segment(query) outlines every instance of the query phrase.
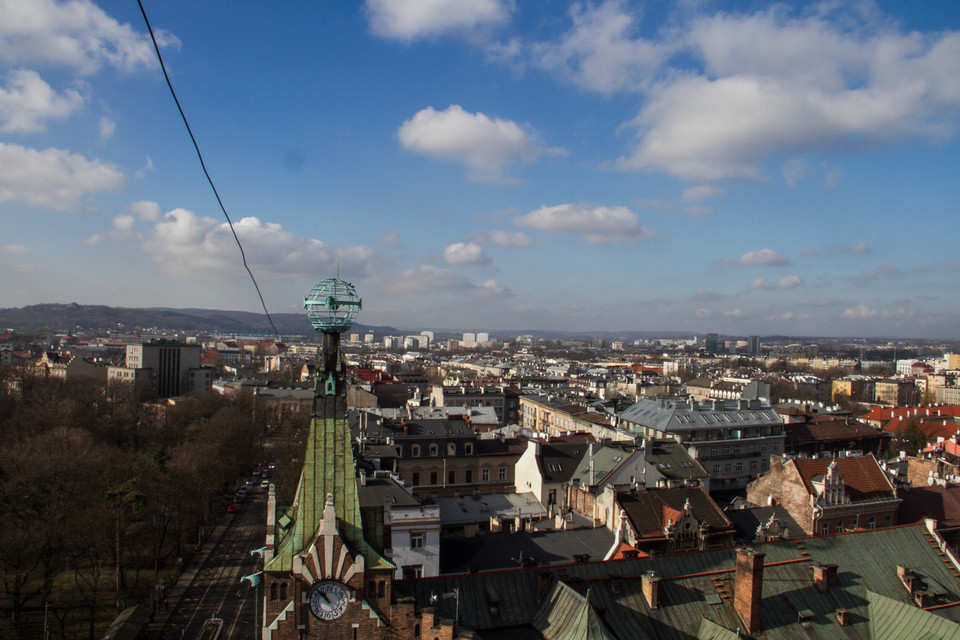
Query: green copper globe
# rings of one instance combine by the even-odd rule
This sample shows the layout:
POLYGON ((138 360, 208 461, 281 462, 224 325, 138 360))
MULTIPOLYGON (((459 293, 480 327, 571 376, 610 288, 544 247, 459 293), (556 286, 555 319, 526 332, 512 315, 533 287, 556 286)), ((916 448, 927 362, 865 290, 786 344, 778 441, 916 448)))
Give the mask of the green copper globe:
POLYGON ((362 302, 353 285, 338 278, 328 278, 316 284, 304 299, 304 307, 315 330, 327 333, 341 333, 349 329, 356 319, 362 306, 362 302))

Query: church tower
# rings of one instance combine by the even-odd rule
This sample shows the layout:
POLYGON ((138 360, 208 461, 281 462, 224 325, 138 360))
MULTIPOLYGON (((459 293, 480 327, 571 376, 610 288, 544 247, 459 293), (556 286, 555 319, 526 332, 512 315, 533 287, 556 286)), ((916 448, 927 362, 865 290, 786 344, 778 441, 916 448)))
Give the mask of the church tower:
MULTIPOLYGON (((272 491, 268 503, 266 548, 264 558, 263 640, 300 640, 322 638, 342 640, 419 637, 421 622, 412 602, 393 603, 394 564, 379 554, 364 538, 346 403, 345 363, 340 348, 340 334, 350 328, 361 308, 361 301, 352 285, 336 277, 317 283, 303 302, 314 328, 323 333, 323 342, 318 352, 313 408, 301 475, 293 506, 281 515, 276 510, 276 498, 272 491)), ((452 627, 442 634, 452 636, 452 627)))

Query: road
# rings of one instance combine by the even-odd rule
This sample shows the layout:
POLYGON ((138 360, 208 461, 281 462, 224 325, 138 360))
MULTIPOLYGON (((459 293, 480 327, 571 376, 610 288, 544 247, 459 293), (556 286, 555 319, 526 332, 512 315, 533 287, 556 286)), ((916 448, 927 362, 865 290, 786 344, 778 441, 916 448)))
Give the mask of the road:
POLYGON ((265 521, 267 489, 254 485, 236 514, 226 514, 218 531, 213 534, 203 553, 196 556, 200 564, 191 580, 190 571, 185 571, 180 580, 185 581, 184 589, 176 602, 169 601, 170 611, 165 622, 153 637, 159 640, 192 640, 200 637, 204 622, 212 617, 221 618, 223 622, 220 640, 255 640, 258 636, 255 617, 260 614, 262 587, 254 588, 246 582, 241 583, 241 577, 260 571, 260 557, 251 555, 251 550, 264 546, 266 526, 265 521))

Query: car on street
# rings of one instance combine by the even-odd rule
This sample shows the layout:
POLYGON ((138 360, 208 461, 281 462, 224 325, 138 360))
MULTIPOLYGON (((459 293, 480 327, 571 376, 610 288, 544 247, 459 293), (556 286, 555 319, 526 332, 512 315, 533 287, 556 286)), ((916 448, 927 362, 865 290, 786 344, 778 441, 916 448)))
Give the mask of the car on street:
POLYGON ((238 512, 239 510, 239 505, 235 503, 231 503, 227 508, 227 513, 229 513, 233 514, 238 512))
POLYGON ((262 488, 268 488, 270 484, 269 480, 265 479, 261 481, 260 486, 262 488))

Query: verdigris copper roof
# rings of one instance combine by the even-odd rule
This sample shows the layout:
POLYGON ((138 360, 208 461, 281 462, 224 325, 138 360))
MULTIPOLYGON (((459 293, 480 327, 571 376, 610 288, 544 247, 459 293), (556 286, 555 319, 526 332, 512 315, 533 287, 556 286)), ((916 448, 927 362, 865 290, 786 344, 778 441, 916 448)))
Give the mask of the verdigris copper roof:
POLYGON ((617 640, 607 629, 594 608, 590 604, 590 593, 588 589, 585 596, 557 579, 543 604, 534 616, 533 625, 541 634, 544 640, 617 640))
MULTIPOLYGON (((500 630, 530 628, 546 600, 538 595, 538 572, 563 581, 583 597, 590 589, 590 605, 598 612, 605 611, 605 623, 613 636, 620 639, 651 638, 686 640, 697 637, 703 621, 732 632, 743 625, 733 607, 735 552, 734 548, 684 554, 455 575, 395 582, 395 595, 414 597, 419 607, 430 606, 430 595, 460 589, 460 621, 463 628, 476 630, 482 638, 495 637, 500 630), (651 611, 642 594, 640 577, 650 569, 660 576, 660 608, 651 611)), ((758 545, 754 546, 764 553, 761 614, 763 630, 753 637, 770 640, 799 639, 874 638, 888 640, 910 640, 921 637, 954 637, 949 635, 916 635, 916 626, 905 630, 899 622, 871 609, 870 593, 876 593, 908 608, 912 615, 936 625, 938 618, 960 624, 960 606, 946 606, 930 611, 919 610, 897 576, 897 565, 904 565, 922 581, 940 586, 934 605, 960 602, 960 582, 921 524, 758 545), (812 567, 818 564, 837 564, 837 580, 821 592, 812 583, 812 567), (849 624, 841 626, 837 620, 836 609, 849 610, 849 624)), ((439 602, 441 617, 453 618, 455 605, 451 599, 439 602)), ((735 637, 716 633, 712 638, 735 637)))
POLYGON ((710 428, 739 428, 772 425, 781 425, 782 421, 774 409, 768 405, 753 401, 730 400, 724 401, 705 401, 701 402, 672 399, 642 399, 619 414, 621 419, 629 423, 654 429, 663 432, 676 432, 710 428))

